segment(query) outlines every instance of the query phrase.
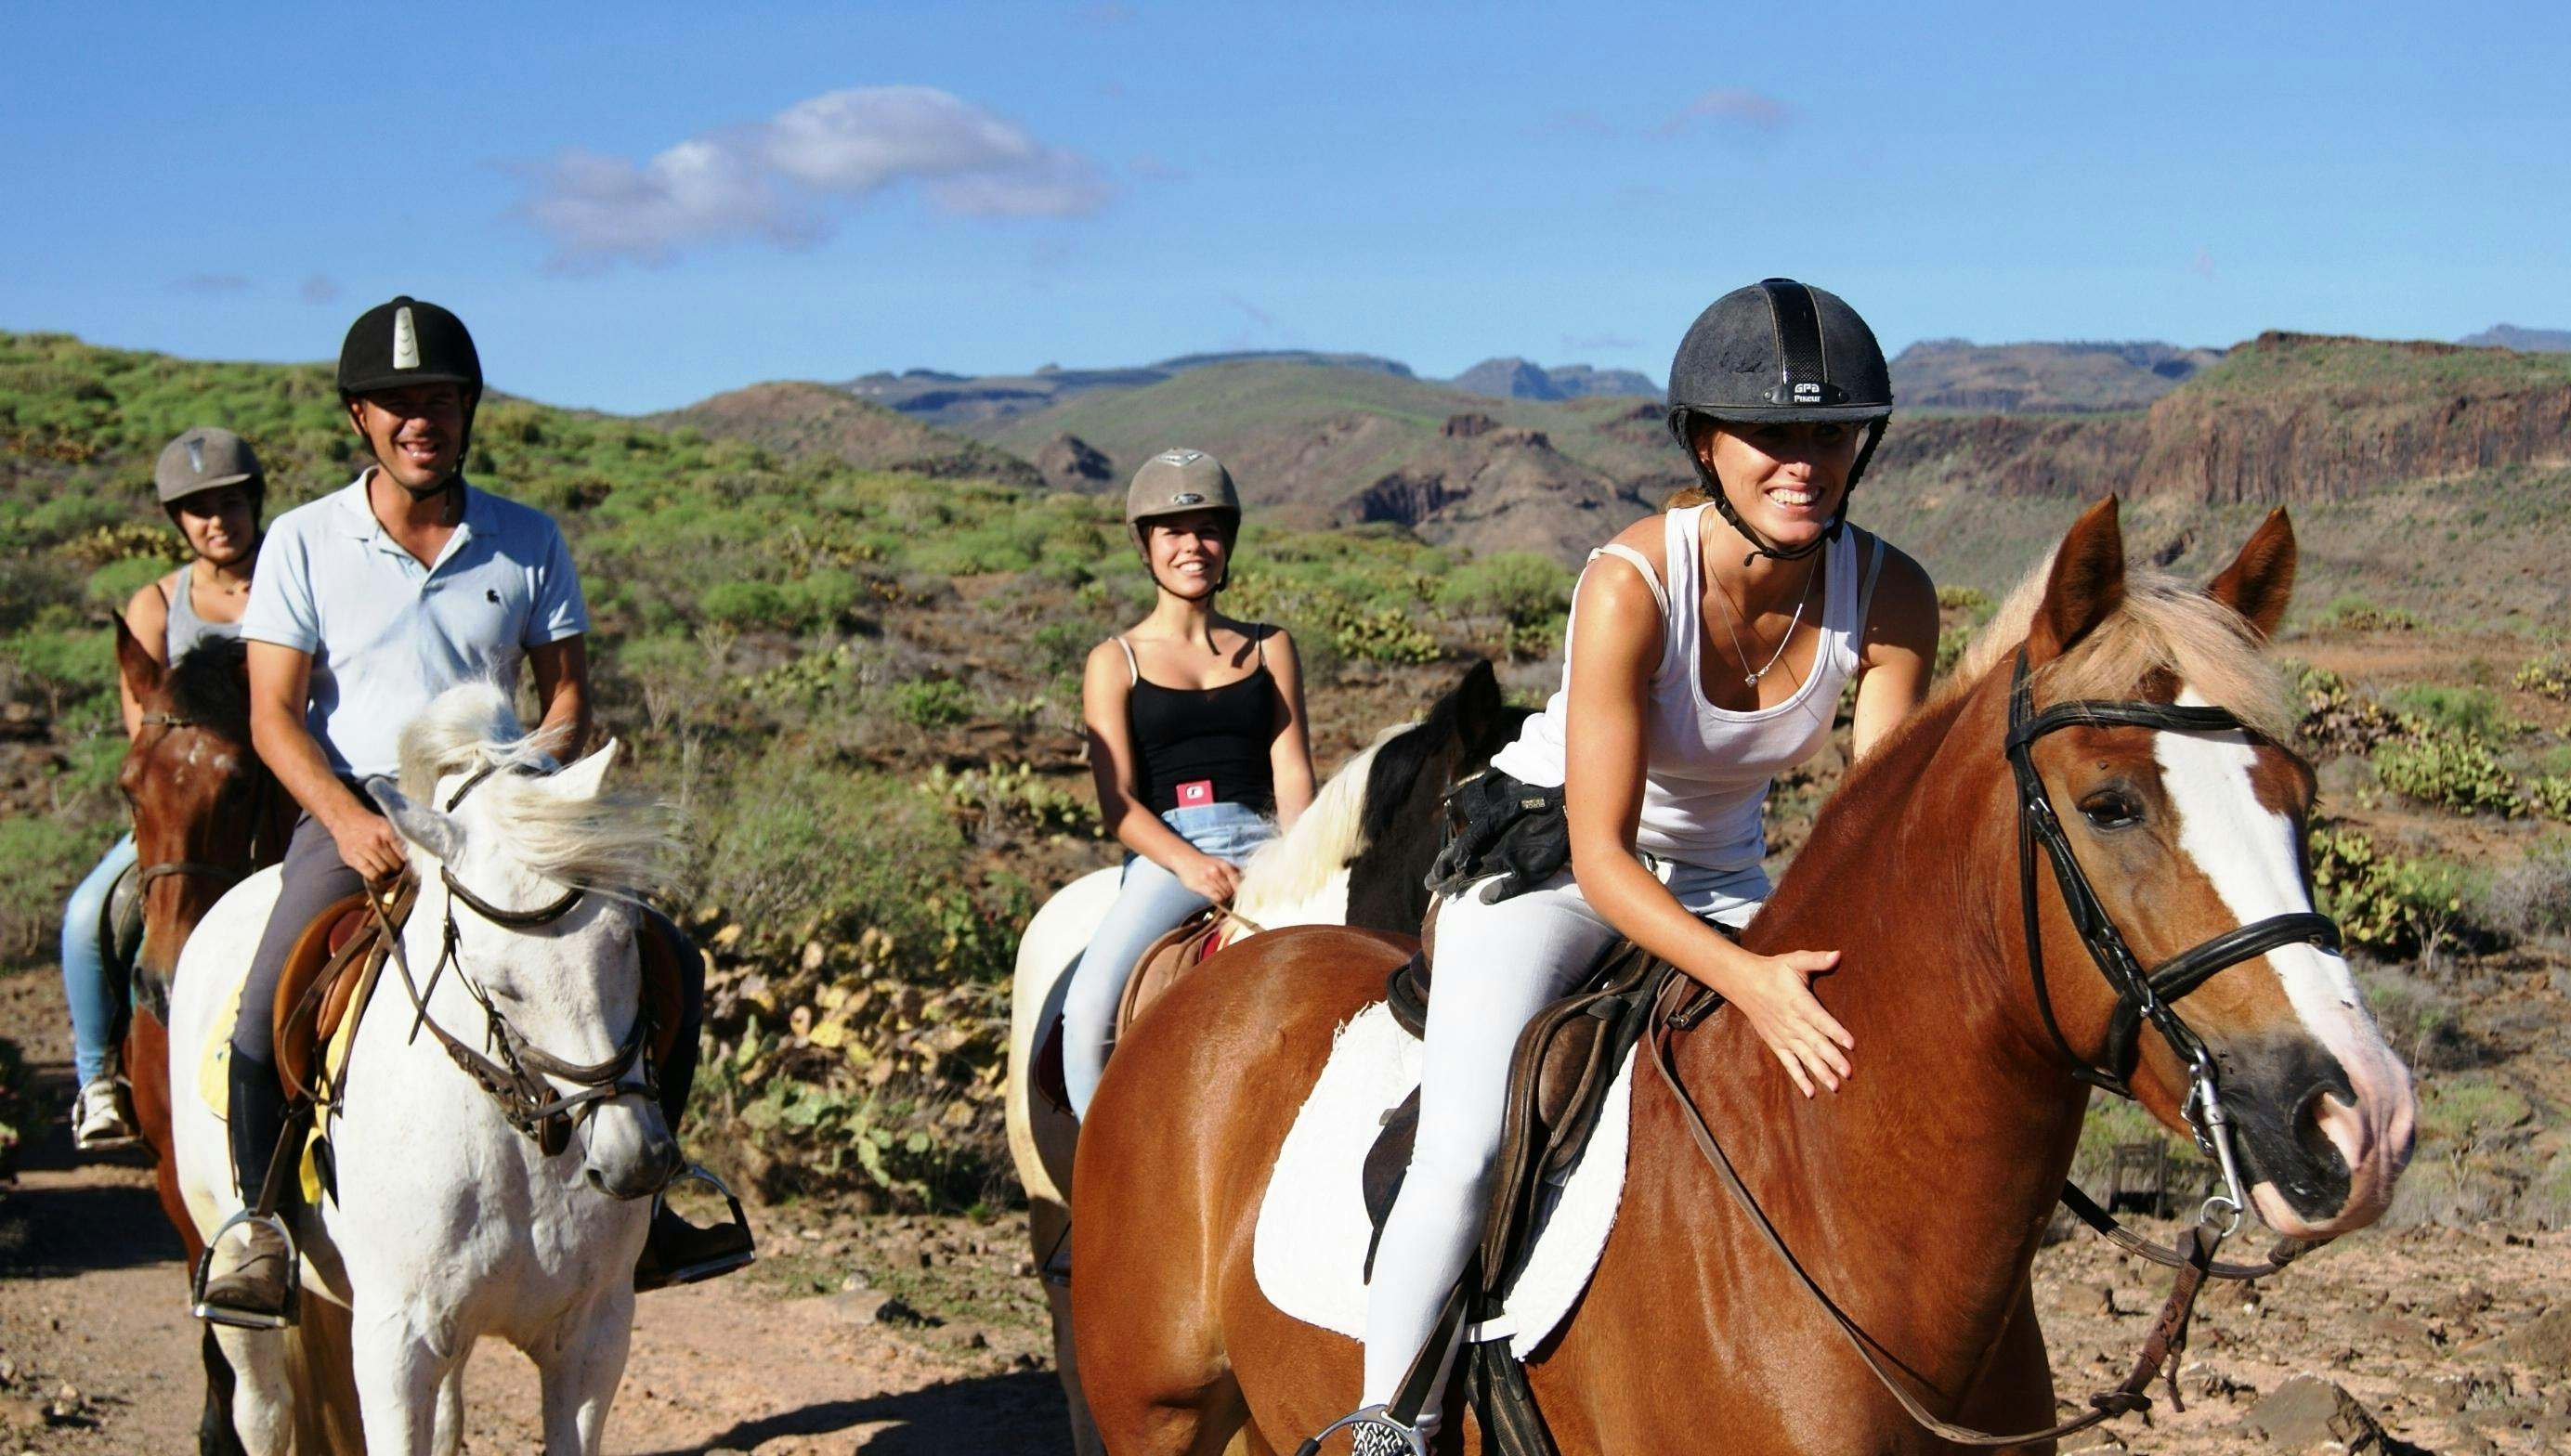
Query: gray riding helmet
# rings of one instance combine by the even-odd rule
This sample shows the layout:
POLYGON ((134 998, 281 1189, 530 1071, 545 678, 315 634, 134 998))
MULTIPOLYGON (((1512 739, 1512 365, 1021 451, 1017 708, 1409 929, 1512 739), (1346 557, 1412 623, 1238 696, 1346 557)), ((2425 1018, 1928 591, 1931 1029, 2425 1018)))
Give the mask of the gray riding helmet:
MULTIPOLYGON (((1171 448, 1149 458, 1137 472, 1129 485, 1125 516, 1132 541, 1150 571, 1150 560, 1143 524, 1151 519, 1208 510, 1222 512, 1231 522, 1231 539, 1237 539, 1242 509, 1237 489, 1226 467, 1212 454, 1189 448, 1171 448)), ((1229 584, 1230 555, 1226 553, 1224 575, 1214 588, 1218 593, 1229 584)))
POLYGON ((1667 421, 1724 517, 1765 555, 1784 560, 1800 559, 1835 539, 1844 521, 1847 501, 1881 439, 1893 405, 1887 360, 1865 320, 1835 294, 1787 278, 1770 278, 1725 294, 1701 313, 1680 342, 1670 373, 1667 421), (1715 475, 1699 457, 1691 437, 1691 415, 1720 421, 1864 423, 1868 431, 1847 477, 1847 490, 1822 537, 1793 552, 1779 551, 1742 521, 1715 475))
POLYGON ((263 495, 263 473, 253 449, 237 433, 217 427, 196 427, 182 433, 166 446, 157 459, 155 478, 157 498, 165 507, 192 494, 247 482, 263 495))

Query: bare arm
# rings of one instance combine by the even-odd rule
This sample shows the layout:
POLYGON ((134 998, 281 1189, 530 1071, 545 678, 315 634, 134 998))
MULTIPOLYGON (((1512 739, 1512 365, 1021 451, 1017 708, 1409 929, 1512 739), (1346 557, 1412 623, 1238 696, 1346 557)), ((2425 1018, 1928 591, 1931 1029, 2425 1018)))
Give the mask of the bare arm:
POLYGON ((332 834, 343 863, 374 882, 396 875, 406 862, 401 845, 388 824, 355 796, 335 775, 324 752, 305 726, 312 656, 280 644, 252 640, 248 645, 252 736, 260 758, 310 816, 332 834))
MULTIPOLYGON (((168 667, 167 630, 169 609, 158 582, 140 588, 130 600, 124 615, 128 629, 144 652, 162 667, 168 667)), ((129 741, 139 732, 143 710, 128 676, 120 670, 119 687, 122 716, 129 741)))
POLYGON ((534 680, 542 717, 537 731, 551 735, 557 760, 568 764, 585 751, 592 729, 588 665, 584 636, 577 634, 546 644, 525 649, 534 680))
POLYGON ((1170 871, 1190 888, 1212 900, 1228 901, 1238 884, 1238 869, 1195 848, 1142 802, 1137 786, 1137 754, 1133 744, 1129 712, 1131 681, 1123 651, 1112 643, 1103 643, 1090 653, 1084 673, 1084 713, 1092 770, 1104 826, 1131 850, 1170 871))
POLYGON ((1278 690, 1278 722, 1271 747, 1273 784, 1280 825, 1289 828, 1310 803, 1315 793, 1315 776, 1310 753, 1307 723, 1298 660, 1288 633, 1279 628, 1266 642, 1266 660, 1278 690))
POLYGON ((1863 630, 1852 730, 1854 757, 1865 758, 1924 702, 1930 685, 1936 650, 1938 615, 1934 587, 1927 573, 1906 555, 1888 546, 1863 630))
POLYGON ((1580 583, 1571 655, 1565 803, 1575 879, 1591 905, 1621 932, 1738 1005, 1806 1097, 1816 1083, 1834 1090, 1848 1071, 1842 1050, 1853 1041, 1808 992, 1806 979, 1835 965, 1836 951, 1795 951, 1768 957, 1749 952, 1688 911, 1636 857, 1635 839, 1645 789, 1647 708, 1651 674, 1660 659, 1662 625, 1658 605, 1640 576, 1623 562, 1608 557, 1580 583))

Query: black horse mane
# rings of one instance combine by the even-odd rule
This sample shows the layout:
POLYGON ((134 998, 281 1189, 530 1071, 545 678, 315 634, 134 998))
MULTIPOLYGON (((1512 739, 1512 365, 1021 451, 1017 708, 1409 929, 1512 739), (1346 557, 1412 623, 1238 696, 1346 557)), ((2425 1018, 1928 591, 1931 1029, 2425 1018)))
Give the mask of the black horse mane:
POLYGON ((1491 665, 1477 662, 1458 687, 1440 699, 1418 725, 1384 741, 1377 749, 1360 813, 1360 843, 1378 842, 1408 801, 1414 785, 1440 746, 1453 739, 1461 744, 1460 762, 1479 763, 1512 738, 1530 711, 1504 707, 1491 665))
POLYGON ((248 645, 238 638, 208 638, 182 656, 169 672, 167 683, 173 714, 207 726, 247 735, 250 717, 246 663, 248 645))

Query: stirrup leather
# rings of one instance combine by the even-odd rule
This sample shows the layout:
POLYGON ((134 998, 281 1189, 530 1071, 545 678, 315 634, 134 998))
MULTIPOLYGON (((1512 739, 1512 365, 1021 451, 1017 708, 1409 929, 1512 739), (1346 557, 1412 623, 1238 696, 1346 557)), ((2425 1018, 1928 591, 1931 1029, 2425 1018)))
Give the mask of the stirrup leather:
POLYGON ((687 1181, 701 1182, 711 1187, 727 1201, 733 1225, 741 1229, 744 1245, 742 1251, 675 1267, 667 1272, 665 1286, 697 1282, 747 1266, 757 1259, 756 1241, 742 1203, 734 1192, 713 1173, 701 1165, 692 1164, 673 1178, 671 1184, 655 1195, 651 1213, 656 1219, 666 1207, 668 1187, 687 1181))
POLYGON ((289 1225, 282 1216, 246 1208, 225 1220, 210 1238, 193 1274, 191 1293, 191 1315, 218 1324, 247 1329, 277 1329, 294 1324, 299 1302, 300 1254, 289 1225), (214 1257, 225 1235, 241 1225, 264 1224, 278 1234, 285 1246, 285 1277, 281 1310, 272 1312, 212 1303, 207 1295, 214 1257))
POLYGON ((1323 1442, 1341 1429, 1351 1430, 1353 1456, 1392 1456, 1396 1453, 1405 1453, 1409 1456, 1429 1456, 1427 1440, 1419 1430, 1396 1419, 1385 1404, 1366 1405, 1333 1422, 1297 1448, 1296 1456, 1316 1456, 1323 1442))

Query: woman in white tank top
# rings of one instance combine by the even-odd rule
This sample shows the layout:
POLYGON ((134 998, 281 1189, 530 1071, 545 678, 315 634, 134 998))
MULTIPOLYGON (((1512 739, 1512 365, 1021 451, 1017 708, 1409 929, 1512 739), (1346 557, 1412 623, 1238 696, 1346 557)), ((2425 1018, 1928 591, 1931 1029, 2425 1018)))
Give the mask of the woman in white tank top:
POLYGON ((1569 846, 1545 855, 1543 812, 1496 831, 1499 846, 1449 843, 1437 923, 1437 989, 1427 1017, 1416 1153, 1382 1234, 1370 1290, 1357 1452, 1406 1452, 1437 1423, 1437 1386, 1406 1429, 1394 1400, 1465 1260, 1482 1215, 1512 1047, 1526 1020, 1573 984, 1614 939, 1630 938, 1726 996, 1807 1097, 1847 1077, 1855 1048, 1807 987, 1837 961, 1827 946, 1756 956, 1717 927, 1743 925, 1767 894, 1761 810, 1773 774, 1810 759, 1826 741, 1843 686, 1855 682, 1854 751, 1862 757, 1921 702, 1929 680, 1937 627, 1933 585, 1910 558, 1843 523, 1844 504, 1890 412, 1888 373, 1869 330, 1842 301, 1790 280, 1774 279, 1724 296, 1692 328, 1671 371, 1671 422, 1704 483, 1592 555, 1575 594, 1563 687, 1491 767, 1505 814, 1561 791, 1550 842, 1569 846))

